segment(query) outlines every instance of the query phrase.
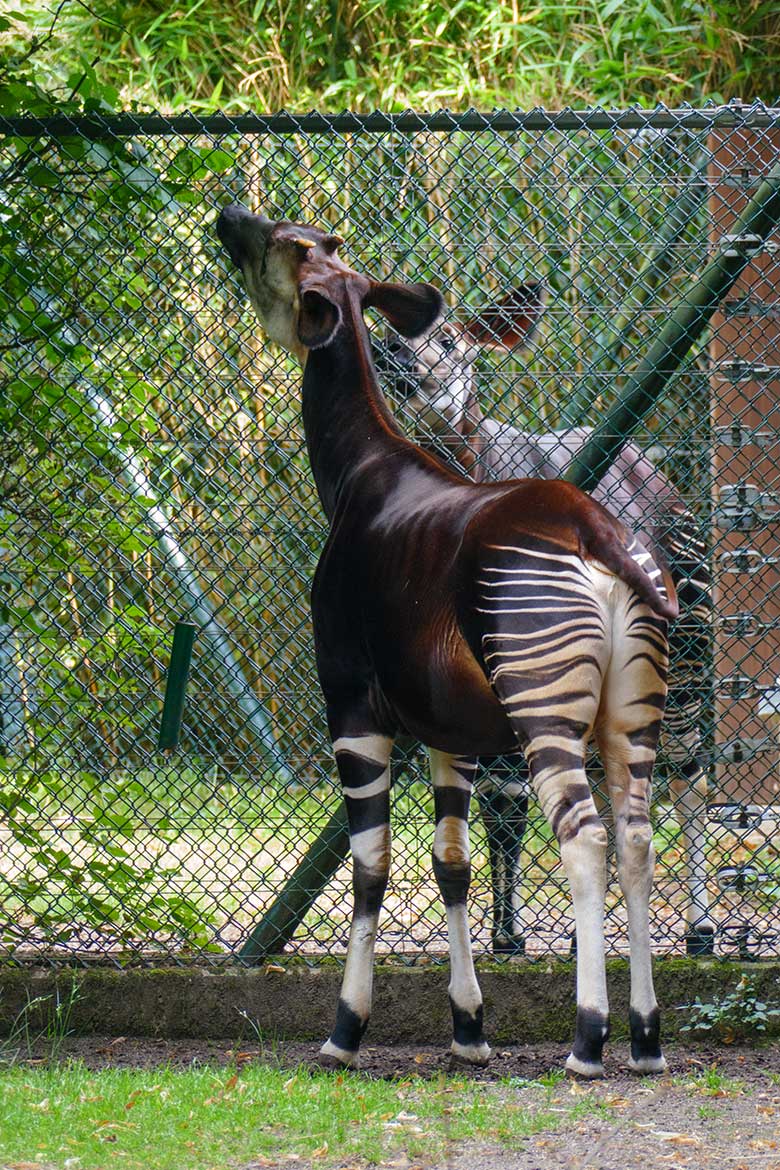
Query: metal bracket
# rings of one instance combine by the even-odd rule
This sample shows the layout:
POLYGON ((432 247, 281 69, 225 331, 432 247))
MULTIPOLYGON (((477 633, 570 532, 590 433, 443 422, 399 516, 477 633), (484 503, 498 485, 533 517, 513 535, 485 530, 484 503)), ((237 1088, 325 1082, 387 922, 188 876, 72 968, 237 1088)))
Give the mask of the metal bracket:
POLYGON ((735 738, 716 746, 712 756, 715 761, 724 761, 734 763, 739 763, 755 757, 765 751, 777 751, 777 746, 774 738, 754 736, 733 737, 735 738))
POLYGON ((749 294, 745 294, 741 297, 725 301, 722 307, 725 318, 734 317, 761 318, 780 319, 780 305, 776 302, 768 302, 757 299, 749 294))
POLYGON ((723 946, 729 948, 737 948, 740 960, 753 960, 759 957, 752 948, 759 947, 762 943, 776 948, 778 941, 778 932, 773 930, 761 930, 753 928, 748 921, 738 921, 731 923, 727 922, 721 925, 718 932, 723 946))
POLYGON ((753 484, 746 483, 720 485, 718 493, 718 504, 715 510, 713 519, 716 527, 723 531, 748 531, 771 522, 780 511, 780 504, 774 493, 763 491, 753 484))
POLYGON ((764 633, 764 623, 759 622, 754 612, 744 611, 735 615, 720 615, 716 620, 717 625, 726 637, 752 638, 764 633))
POLYGON ((733 383, 743 381, 751 381, 766 382, 777 376, 778 368, 737 358, 719 362, 713 366, 712 373, 733 383))
POLYGON ((749 446, 753 446, 763 449, 775 444, 780 444, 780 431, 764 430, 754 430, 745 426, 736 420, 732 425, 714 428, 714 437, 716 445, 727 446, 737 450, 749 446))
POLYGON ((719 554, 717 559, 722 573, 754 575, 762 570, 766 566, 780 563, 780 557, 766 555, 753 548, 745 548, 719 554))
POLYGON ((764 249, 764 240, 761 235, 753 233, 747 233, 743 235, 735 234, 727 234, 720 238, 720 252, 727 257, 753 257, 764 249))
POLYGON ((725 891, 732 890, 743 891, 748 889, 753 890, 763 885, 774 884, 778 882, 777 875, 767 871, 762 871, 749 864, 739 864, 734 866, 724 866, 717 870, 715 876, 718 887, 725 891))
POLYGON ((766 806, 748 805, 737 802, 709 803, 707 809, 708 819, 726 828, 737 830, 753 830, 765 820, 771 820, 769 810, 766 806))
POLYGON ((735 674, 721 678, 715 687, 726 696, 733 699, 742 699, 755 696, 758 689, 754 678, 744 675, 735 674))

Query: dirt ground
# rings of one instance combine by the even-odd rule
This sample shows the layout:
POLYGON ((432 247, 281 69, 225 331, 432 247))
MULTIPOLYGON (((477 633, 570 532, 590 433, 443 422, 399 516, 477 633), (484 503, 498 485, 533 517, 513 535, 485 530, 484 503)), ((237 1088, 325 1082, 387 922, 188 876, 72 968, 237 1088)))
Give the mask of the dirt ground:
MULTIPOLYGON (((598 1083, 563 1082, 555 1089, 565 1113, 579 1094, 589 1094, 595 1111, 557 1130, 531 1135, 516 1149, 477 1143, 453 1143, 444 1162, 422 1163, 399 1156, 382 1164, 390 1170, 633 1170, 649 1167, 673 1170, 780 1170, 780 1044, 758 1048, 700 1045, 666 1047, 669 1072, 660 1078, 636 1078, 627 1070, 628 1046, 618 1043, 610 1046, 605 1056, 606 1078, 598 1083)), ((270 1049, 232 1041, 203 1042, 91 1037, 70 1039, 63 1055, 78 1058, 91 1068, 232 1063, 236 1058, 266 1060, 285 1067, 316 1063, 317 1043, 277 1043, 270 1049)), ((568 1049, 559 1043, 497 1048, 487 1069, 472 1071, 472 1079, 515 1104, 538 1104, 538 1089, 525 1087, 520 1083, 562 1068, 568 1049), (506 1085, 508 1077, 517 1078, 516 1084, 506 1085)), ((368 1046, 364 1048, 363 1073, 376 1077, 437 1077, 454 1070, 444 1048, 368 1046)), ((274 1165, 264 1160, 241 1170, 311 1170, 305 1160, 292 1156, 274 1165)), ((363 1170, 352 1160, 340 1163, 336 1157, 327 1170, 363 1170)))

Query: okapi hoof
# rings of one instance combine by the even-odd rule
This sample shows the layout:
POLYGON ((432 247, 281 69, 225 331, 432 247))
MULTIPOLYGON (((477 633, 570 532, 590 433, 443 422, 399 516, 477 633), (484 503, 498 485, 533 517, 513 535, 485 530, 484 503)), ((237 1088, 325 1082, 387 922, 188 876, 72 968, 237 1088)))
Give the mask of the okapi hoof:
POLYGON ((594 1062, 590 1062, 580 1059, 571 1053, 566 1060, 565 1067, 566 1073, 577 1078, 588 1079, 596 1079, 605 1077, 604 1068, 602 1061, 594 1062))
POLYGON ((475 1044, 463 1044, 453 1041, 450 1048, 452 1062, 456 1064, 464 1063, 469 1065, 484 1066, 488 1064, 491 1054, 491 1049, 485 1041, 475 1044))
POLYGON ((342 1070, 346 1068, 358 1069, 360 1060, 358 1051, 348 1051, 337 1046, 329 1039, 321 1048, 316 1061, 323 1069, 342 1070))
POLYGON ((687 955, 693 957, 702 957, 715 955, 715 932, 712 926, 702 926, 689 929, 685 934, 686 951, 687 955))
POLYGON ((667 1063, 663 1055, 658 1056, 647 1056, 636 1059, 633 1056, 629 1058, 628 1066, 631 1071, 639 1075, 648 1075, 664 1073, 667 1069, 667 1063))
POLYGON ((502 932, 497 932, 493 934, 492 943, 492 949, 494 954, 499 955, 525 955, 526 943, 524 935, 520 934, 509 934, 502 932))

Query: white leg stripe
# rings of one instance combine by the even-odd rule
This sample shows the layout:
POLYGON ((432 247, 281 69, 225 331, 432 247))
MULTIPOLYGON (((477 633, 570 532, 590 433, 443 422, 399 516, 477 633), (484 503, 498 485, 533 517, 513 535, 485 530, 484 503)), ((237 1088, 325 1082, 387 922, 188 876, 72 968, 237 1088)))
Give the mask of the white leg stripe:
POLYGON ((334 752, 347 751, 377 763, 385 764, 392 748, 392 738, 372 734, 363 736, 347 737, 341 737, 333 742, 334 752))

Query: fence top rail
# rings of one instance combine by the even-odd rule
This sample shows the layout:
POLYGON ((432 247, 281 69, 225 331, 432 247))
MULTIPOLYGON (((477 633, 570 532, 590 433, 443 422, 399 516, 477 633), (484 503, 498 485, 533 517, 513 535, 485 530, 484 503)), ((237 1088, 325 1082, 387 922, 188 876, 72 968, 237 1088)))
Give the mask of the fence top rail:
POLYGON ((780 107, 757 102, 749 104, 732 101, 728 105, 670 108, 660 105, 652 109, 636 108, 609 110, 598 107, 549 111, 542 109, 483 112, 472 109, 459 113, 444 109, 427 112, 404 111, 396 114, 380 111, 364 114, 349 112, 331 114, 315 111, 299 114, 282 111, 271 114, 250 113, 202 115, 187 113, 169 116, 153 113, 24 115, 0 117, 0 134, 19 136, 66 136, 76 134, 90 136, 240 134, 353 133, 491 131, 499 132, 565 130, 632 130, 707 129, 717 127, 749 127, 758 129, 780 127, 780 107))

